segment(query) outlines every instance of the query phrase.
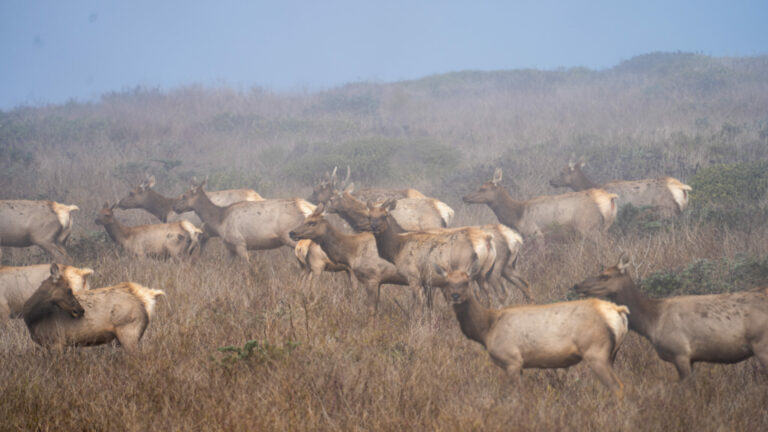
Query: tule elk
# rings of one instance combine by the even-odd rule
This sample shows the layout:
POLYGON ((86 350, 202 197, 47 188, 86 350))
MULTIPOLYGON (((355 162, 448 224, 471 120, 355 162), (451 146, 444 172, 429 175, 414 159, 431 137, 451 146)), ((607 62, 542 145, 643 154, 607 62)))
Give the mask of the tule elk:
MULTIPOLYGON (((50 275, 51 266, 47 264, 40 265, 0 267, 0 322, 6 321, 10 318, 20 318, 24 304, 50 275)), ((59 265, 60 276, 68 280, 73 292, 77 293, 88 289, 88 278, 93 274, 93 270, 89 268, 79 268, 66 265, 59 265)))
POLYGON ((748 291, 710 295, 680 296, 661 299, 652 299, 641 294, 628 272, 629 257, 622 253, 617 264, 595 276, 587 279, 572 288, 578 293, 604 297, 630 308, 629 328, 649 340, 662 360, 673 363, 681 380, 690 376, 695 362, 734 363, 756 355, 764 368, 768 370, 768 288, 761 288, 748 291))
POLYGON ((481 185, 478 190, 463 197, 464 203, 487 204, 493 211, 500 222, 519 231, 524 237, 541 236, 548 227, 559 225, 570 227, 585 236, 601 231, 607 230, 614 221, 617 213, 616 201, 617 195, 600 189, 591 189, 583 191, 551 196, 542 196, 525 201, 515 201, 500 184, 502 177, 502 169, 496 168, 493 179, 481 185))
POLYGON ((65 249, 64 245, 70 235, 73 220, 71 212, 79 210, 78 206, 61 204, 53 201, 15 200, 0 200, 0 246, 25 247, 36 245, 44 249, 56 260, 62 262, 71 262, 65 249))
POLYGON ((136 352, 139 347, 139 342, 151 319, 157 297, 163 295, 163 291, 151 289, 134 283, 126 282, 113 286, 74 293, 69 279, 63 277, 57 264, 52 264, 50 268, 50 277, 46 279, 23 306, 22 316, 27 326, 33 341, 44 347, 61 349, 67 346, 88 346, 105 344, 115 339, 129 352, 136 352))
POLYGON ((437 265, 434 270, 446 280, 441 287, 446 302, 452 305, 462 332, 469 339, 479 343, 487 350, 494 364, 504 369, 519 388, 523 368, 566 368, 584 360, 601 381, 621 398, 623 393, 623 384, 613 370, 613 363, 617 352, 627 332, 627 307, 596 299, 564 302, 541 305, 514 306, 500 309, 487 309, 475 300, 469 287, 469 271, 456 270, 449 272, 437 265))
POLYGON ((550 185, 554 187, 569 187, 575 191, 580 191, 592 188, 599 188, 618 195, 617 202, 618 207, 628 204, 638 207, 649 206, 658 210, 663 217, 672 217, 681 213, 687 206, 689 193, 693 188, 672 177, 660 177, 652 179, 635 180, 627 181, 615 180, 599 185, 588 179, 581 169, 585 164, 583 159, 576 163, 571 159, 568 164, 560 173, 558 177, 550 180, 550 185))

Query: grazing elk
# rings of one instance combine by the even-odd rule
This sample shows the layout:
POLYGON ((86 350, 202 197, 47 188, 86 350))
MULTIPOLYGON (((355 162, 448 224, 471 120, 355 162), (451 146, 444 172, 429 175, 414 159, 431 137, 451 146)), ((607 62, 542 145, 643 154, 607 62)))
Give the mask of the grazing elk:
POLYGON ((562 170, 557 178, 550 180, 550 185, 554 187, 569 187, 576 192, 592 188, 599 188, 618 195, 617 205, 622 206, 626 204, 631 204, 637 207, 649 206, 659 210, 661 216, 670 217, 680 214, 687 206, 689 193, 693 188, 672 177, 660 177, 652 179, 635 180, 627 181, 615 180, 599 185, 593 182, 583 173, 582 168, 585 163, 583 159, 576 163, 571 159, 566 167, 562 170))
POLYGON ((125 282, 110 287, 74 292, 70 280, 62 275, 57 263, 50 266, 50 277, 46 279, 23 306, 22 316, 28 328, 33 341, 47 348, 62 348, 66 346, 90 346, 108 343, 115 339, 131 353, 139 348, 139 342, 151 319, 157 297, 163 295, 163 291, 151 289, 134 283, 125 282))
MULTIPOLYGON (((396 207, 391 214, 406 231, 422 231, 437 228, 447 227, 452 221, 454 214, 453 209, 443 202, 433 198, 393 198, 397 200, 396 207)), ((328 211, 339 214, 355 231, 359 232, 371 230, 368 226, 368 207, 366 202, 352 195, 354 188, 354 183, 350 183, 344 190, 332 194, 328 201, 328 211)))
POLYGON ((358 281, 364 286, 368 299, 368 304, 374 303, 377 311, 380 292, 380 285, 386 284, 408 285, 407 279, 398 272, 394 264, 381 258, 376 247, 376 241, 372 234, 368 232, 353 234, 346 234, 333 227, 324 217, 324 205, 321 203, 310 216, 305 219, 303 223, 292 230, 289 235, 295 240, 308 239, 320 246, 327 255, 331 261, 350 269, 358 281))
MULTIPOLYGON (((128 195, 119 200, 117 207, 123 209, 128 209, 141 208, 152 214, 163 222, 176 221, 178 217, 173 209, 173 205, 176 199, 163 196, 152 189, 155 184, 155 180, 154 175, 150 177, 131 190, 128 195)), ((258 193, 251 189, 235 189, 231 190, 215 191, 208 192, 209 197, 214 204, 221 206, 225 206, 242 201, 259 201, 264 200, 258 193)), ((200 225, 200 221, 191 213, 188 215, 184 215, 184 219, 188 220, 196 225, 200 225)))
POLYGON ((541 236, 548 227, 559 225, 570 227, 586 236, 595 232, 607 230, 615 220, 617 211, 616 202, 617 195, 600 189, 593 189, 552 196, 542 196, 525 201, 515 201, 500 184, 502 177, 502 170, 497 167, 492 180, 481 185, 478 190, 463 197, 464 203, 479 204, 487 204, 493 211, 500 222, 519 231, 524 237, 541 236))
MULTIPOLYGON (((20 318, 24 304, 50 275, 50 265, 46 264, 41 265, 0 267, 0 323, 4 322, 11 318, 20 318)), ((93 270, 89 268, 79 268, 66 265, 59 265, 60 276, 68 280, 73 292, 77 293, 88 289, 88 278, 93 274, 93 270)))
POLYGON ((73 220, 71 212, 79 210, 78 206, 61 204, 53 201, 17 200, 0 200, 0 246, 21 247, 36 245, 44 249, 56 260, 62 262, 71 262, 65 249, 64 245, 70 235, 73 220))
POLYGON ((613 363, 617 352, 627 332, 627 307, 596 299, 591 299, 539 305, 514 306, 501 309, 487 309, 474 299, 469 286, 470 274, 474 269, 467 271, 456 270, 449 272, 438 266, 434 269, 446 281, 441 287, 446 302, 452 305, 463 334, 469 339, 479 343, 486 348, 494 364, 504 369, 510 378, 519 386, 523 368, 567 368, 584 360, 601 381, 621 398, 623 393, 623 385, 613 370, 613 363))
POLYGON ((123 225, 114 217, 113 207, 106 202, 95 220, 96 224, 103 225, 106 231, 115 243, 119 244, 123 249, 134 256, 143 257, 149 256, 164 257, 180 257, 192 254, 199 246, 199 242, 203 232, 191 223, 185 220, 170 223, 141 225, 132 227, 123 225))
POLYGON ((481 262, 471 274, 471 279, 475 281, 487 297, 486 278, 495 262, 496 252, 492 235, 478 228, 468 227, 427 232, 405 232, 390 212, 397 207, 397 200, 390 199, 379 205, 370 204, 369 209, 370 225, 375 238, 378 252, 381 257, 394 264, 397 269, 407 280, 414 293, 420 286, 425 294, 428 308, 432 308, 432 287, 440 285, 444 282, 434 275, 433 264, 451 268, 468 268, 474 258, 481 262))
POLYGON ((628 272, 629 257, 622 253, 616 265, 603 271, 597 276, 589 278, 573 287, 576 293, 605 297, 612 301, 628 306, 632 312, 629 318, 629 328, 649 340, 662 360, 673 363, 681 380, 690 376, 694 362, 735 363, 756 355, 764 368, 768 371, 768 287, 739 292, 710 295, 678 296, 661 299, 652 299, 641 294, 628 272))
POLYGON ((315 206, 302 199, 273 199, 258 201, 243 201, 224 207, 218 206, 212 202, 203 188, 205 181, 199 184, 195 184, 174 203, 174 211, 181 212, 194 210, 200 217, 223 241, 230 252, 248 261, 249 259, 248 250, 274 249, 284 245, 295 248, 296 244, 289 236, 289 231, 300 223, 315 210, 315 206))
MULTIPOLYGON (((502 277, 520 289, 528 301, 532 300, 528 285, 518 274, 515 269, 515 265, 519 251, 522 247, 522 239, 517 232, 500 224, 491 224, 475 227, 493 235, 493 240, 496 253, 496 263, 487 275, 487 282, 498 295, 505 291, 502 277)), ((412 198, 414 199, 397 199, 395 208, 390 213, 405 231, 420 231, 439 232, 439 228, 449 224, 453 216, 453 210, 439 200, 412 198), (414 206, 414 201, 420 203, 414 206)), ((369 212, 369 206, 350 194, 354 185, 350 184, 344 191, 337 192, 329 199, 327 209, 331 212, 339 214, 357 232, 370 231, 369 212)))

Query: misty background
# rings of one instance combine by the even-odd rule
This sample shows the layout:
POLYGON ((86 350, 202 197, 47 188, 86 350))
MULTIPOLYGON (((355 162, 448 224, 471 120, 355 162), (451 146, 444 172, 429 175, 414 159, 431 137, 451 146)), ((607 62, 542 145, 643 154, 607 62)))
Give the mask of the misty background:
POLYGON ((318 91, 356 81, 387 82, 419 78, 432 74, 466 70, 547 69, 582 67, 600 70, 644 53, 681 51, 720 57, 756 56, 768 53, 768 3, 761 1, 732 1, 558 2, 549 0, 504 2, 412 1, 372 2, 342 1, 221 2, 155 1, 111 2, 5 1, 0 4, 0 109, 7 110, 22 105, 58 104, 68 101, 95 101, 104 93, 130 90, 137 87, 166 90, 193 84, 245 91, 257 87, 271 91, 318 91))

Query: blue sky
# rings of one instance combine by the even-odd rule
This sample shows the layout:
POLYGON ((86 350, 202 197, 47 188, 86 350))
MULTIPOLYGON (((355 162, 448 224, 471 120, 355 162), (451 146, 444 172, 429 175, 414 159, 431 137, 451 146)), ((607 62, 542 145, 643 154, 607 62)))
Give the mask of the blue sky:
POLYGON ((62 1, 0 0, 0 110, 18 106, 96 100, 101 94, 141 86, 166 89, 193 84, 228 86, 244 90, 256 86, 275 91, 315 91, 355 81, 394 81, 453 71, 528 68, 548 69, 581 66, 602 70, 637 55, 658 51, 684 51, 716 56, 751 56, 768 54, 768 1, 562 1, 270 1, 62 1))

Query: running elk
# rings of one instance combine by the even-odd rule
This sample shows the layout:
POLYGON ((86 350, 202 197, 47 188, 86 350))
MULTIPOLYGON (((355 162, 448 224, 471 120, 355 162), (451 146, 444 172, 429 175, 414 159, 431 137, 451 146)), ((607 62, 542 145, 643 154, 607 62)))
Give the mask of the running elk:
POLYGON ((592 188, 599 188, 618 195, 617 206, 628 204, 638 207, 649 206, 658 210, 663 217, 670 217, 680 214, 687 206, 689 193, 693 188, 672 177, 660 177, 652 179, 634 180, 629 181, 615 180, 599 185, 590 180, 582 171, 585 162, 583 158, 578 162, 574 162, 572 158, 566 167, 562 170, 557 178, 550 180, 550 185, 554 187, 568 187, 575 191, 580 191, 592 188))
POLYGON ((583 191, 551 196, 542 196, 525 201, 515 201, 500 184, 502 177, 502 170, 497 168, 491 181, 486 182, 476 191, 463 197, 463 202, 475 204, 487 204, 493 211, 500 222, 519 231, 525 237, 540 236, 550 227, 560 225, 572 228, 586 237, 597 231, 606 231, 614 221, 617 213, 616 201, 617 195, 600 189, 591 189, 583 191))
POLYGON ((370 204, 369 209, 370 225, 375 238, 378 252, 381 257, 394 264, 397 269, 408 281, 410 287, 416 292, 420 286, 426 297, 428 307, 432 308, 432 287, 442 285, 442 280, 434 275, 433 264, 449 268, 468 268, 474 258, 481 262, 470 275, 487 297, 486 278, 495 262, 496 252, 492 235, 478 228, 469 227, 426 232, 406 232, 391 214, 397 205, 397 200, 390 199, 379 205, 370 204))
POLYGON ((444 278, 445 282, 441 287, 446 302, 452 304, 462 332, 469 339, 479 343, 487 350, 494 364, 504 369, 519 388, 523 368, 567 368, 584 360, 602 382, 621 398, 623 393, 623 384, 613 370, 613 363, 619 347, 628 331, 627 322, 628 309, 609 302, 593 299, 538 305, 514 306, 501 309, 487 309, 476 301, 469 287, 470 274, 475 269, 447 271, 442 266, 436 266, 435 271, 444 278))
POLYGON ((387 284, 408 285, 407 279, 400 274, 392 263, 381 258, 376 247, 376 241, 372 234, 368 232, 353 234, 346 234, 333 227, 324 217, 324 205, 320 204, 311 215, 307 217, 303 223, 292 230, 289 235, 295 240, 310 239, 314 244, 318 244, 332 261, 350 269, 358 281, 364 286, 368 299, 368 304, 374 304, 377 311, 380 294, 380 285, 387 284))
MULTIPOLYGON (((176 199, 163 196, 152 189, 155 184, 155 177, 151 176, 131 190, 128 195, 119 200, 117 207, 123 209, 128 209, 141 208, 152 214, 163 222, 176 221, 178 217, 173 209, 173 205, 176 199)), ((215 191, 208 192, 209 197, 214 204, 221 206, 225 206, 242 201, 259 201, 264 200, 258 193, 251 189, 235 189, 231 190, 215 191)), ((194 214, 184 215, 184 218, 197 225, 201 224, 199 220, 195 220, 194 214)))
POLYGON ((649 340, 662 360, 673 363, 681 380, 690 376, 695 362, 736 363, 756 355, 764 368, 768 371, 768 287, 739 292, 709 295, 679 296, 662 299, 644 297, 628 273, 629 257, 623 253, 616 265, 603 271, 597 276, 588 278, 572 288, 578 293, 604 297, 630 308, 629 328, 649 340))
POLYGON ((50 254, 54 260, 62 262, 71 262, 64 246, 71 233, 72 221, 71 211, 79 210, 78 206, 62 204, 52 201, 16 200, 0 200, 0 246, 19 247, 25 247, 36 245, 42 248, 50 254))
POLYGON ((188 191, 179 198, 174 205, 174 211, 182 212, 194 210, 206 224, 213 231, 221 238, 230 252, 248 261, 249 259, 248 250, 274 249, 284 245, 295 248, 296 242, 289 237, 289 231, 300 223, 315 210, 315 206, 302 199, 273 199, 258 201, 243 201, 224 207, 218 206, 212 202, 203 188, 205 181, 199 184, 193 184, 188 191))
MULTIPOLYGON (((10 318, 20 318, 24 304, 50 275, 51 266, 47 264, 40 265, 0 267, 0 324, 10 318)), ((88 278, 93 274, 93 270, 89 268, 79 268, 66 265, 59 265, 60 276, 68 280, 73 292, 77 293, 88 289, 88 278)))
POLYGON ((61 271, 57 264, 51 264, 50 269, 50 277, 46 279, 23 306, 22 316, 29 330, 32 340, 44 347, 61 349, 67 346, 88 346, 105 344, 115 339, 129 352, 137 351, 139 342, 151 319, 157 297, 163 295, 163 291, 147 288, 137 284, 125 282, 111 287, 75 292, 69 279, 62 276, 61 271))
POLYGON ((190 255, 198 248, 202 231, 186 220, 168 223, 143 225, 130 227, 121 224, 114 216, 113 207, 106 202, 95 220, 96 224, 103 225, 106 231, 115 243, 119 244, 123 249, 134 256, 143 257, 149 256, 162 257, 180 257, 190 255))

